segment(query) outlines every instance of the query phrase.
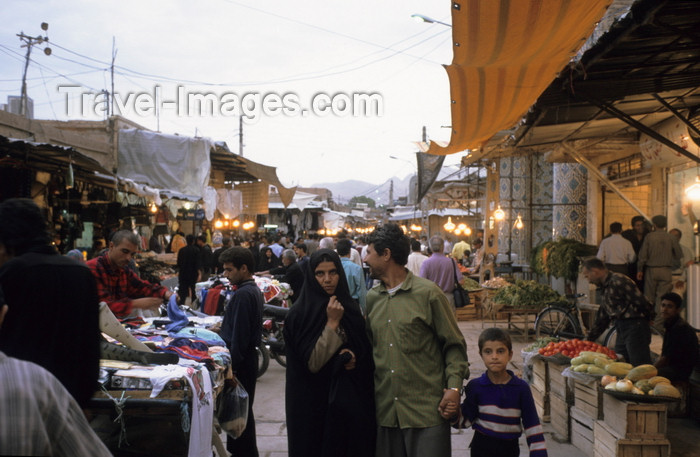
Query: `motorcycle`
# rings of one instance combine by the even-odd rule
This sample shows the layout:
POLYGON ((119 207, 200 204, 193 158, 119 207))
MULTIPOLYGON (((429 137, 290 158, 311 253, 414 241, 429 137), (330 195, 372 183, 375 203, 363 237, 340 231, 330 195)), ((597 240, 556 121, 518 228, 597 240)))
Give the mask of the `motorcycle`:
POLYGON ((263 345, 268 349, 270 357, 275 359, 281 366, 286 367, 286 350, 283 333, 284 321, 289 311, 289 308, 273 305, 265 304, 263 310, 263 320, 262 337, 263 345))

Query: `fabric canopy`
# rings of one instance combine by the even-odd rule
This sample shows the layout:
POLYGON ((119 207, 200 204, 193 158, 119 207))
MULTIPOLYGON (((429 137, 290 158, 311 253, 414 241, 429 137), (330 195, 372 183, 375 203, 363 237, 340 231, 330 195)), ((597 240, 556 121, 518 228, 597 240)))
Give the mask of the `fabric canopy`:
POLYGON ((453 63, 446 68, 450 84, 452 127, 450 143, 445 147, 432 142, 428 154, 445 155, 478 148, 497 132, 514 126, 583 44, 605 12, 612 0, 491 0, 460 0, 452 2, 453 44, 453 63))

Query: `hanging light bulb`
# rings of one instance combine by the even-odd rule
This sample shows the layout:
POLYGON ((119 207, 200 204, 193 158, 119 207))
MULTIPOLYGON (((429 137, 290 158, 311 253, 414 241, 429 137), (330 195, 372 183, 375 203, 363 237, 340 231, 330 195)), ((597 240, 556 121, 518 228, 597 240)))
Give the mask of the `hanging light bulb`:
POLYGON ((464 231, 464 233, 466 236, 470 236, 472 233, 472 229, 468 226, 467 226, 464 231))
POLYGON ((696 178, 695 183, 685 189, 685 193, 689 200, 694 201, 700 201, 700 174, 696 178))
POLYGON ((514 227, 519 230, 521 230, 524 226, 521 216, 518 213, 514 227))
POLYGON ((451 221, 451 217, 449 215, 448 217, 448 222, 444 224, 443 228, 447 231, 450 232, 452 232, 456 227, 456 225, 451 221))
POLYGON ((498 207, 494 212, 494 219, 495 217, 496 221, 500 221, 504 219, 505 217, 505 213, 501 208, 499 204, 498 207))
POLYGON ((223 227, 223 223, 222 221, 217 219, 214 224, 214 227, 217 229, 219 229, 223 227))
POLYGON ((461 223, 457 225, 457 229, 461 232, 465 232, 467 228, 467 225, 465 223, 461 223))
POLYGON ((66 178, 66 189, 70 189, 74 187, 74 173, 72 165, 72 161, 67 169, 66 178))

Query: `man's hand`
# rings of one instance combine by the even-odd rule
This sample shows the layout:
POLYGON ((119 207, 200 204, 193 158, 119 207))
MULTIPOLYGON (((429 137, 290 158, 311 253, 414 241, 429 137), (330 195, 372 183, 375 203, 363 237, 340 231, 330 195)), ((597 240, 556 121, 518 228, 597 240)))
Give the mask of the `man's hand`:
POLYGON ((460 399, 460 393, 452 389, 444 389, 443 397, 438 407, 438 410, 441 416, 445 419, 449 419, 453 417, 457 412, 458 407, 460 399))
POLYGON ((337 300, 336 296, 331 296, 327 308, 327 317, 328 321, 327 324, 331 329, 335 331, 338 327, 341 319, 344 313, 344 309, 341 303, 337 300))
POLYGON ((145 297, 141 298, 132 300, 132 304, 133 308, 144 309, 158 308, 163 302, 162 298, 154 297, 145 297))
POLYGON ((352 357, 350 361, 345 364, 344 366, 346 370, 351 370, 355 368, 356 366, 356 357, 354 353, 350 350, 346 348, 342 350, 341 349, 340 354, 347 353, 345 352, 350 353, 352 357))
POLYGON ((639 271, 641 272, 637 272, 636 278, 639 282, 640 281, 643 279, 643 274, 644 276, 643 272, 639 271))

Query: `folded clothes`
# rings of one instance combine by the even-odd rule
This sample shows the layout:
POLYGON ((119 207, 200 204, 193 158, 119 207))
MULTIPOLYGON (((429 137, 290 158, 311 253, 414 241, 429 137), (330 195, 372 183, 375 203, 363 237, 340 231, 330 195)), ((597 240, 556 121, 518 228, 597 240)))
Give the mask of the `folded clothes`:
POLYGON ((187 327, 178 332, 168 334, 172 337, 177 338, 181 337, 190 338, 195 338, 198 340, 204 341, 208 346, 226 346, 226 344, 222 338, 215 332, 203 328, 187 327))
POLYGON ((166 330, 169 332, 178 332, 189 324, 189 320, 184 312, 179 306, 177 302, 177 294, 172 294, 169 300, 167 310, 167 314, 172 323, 166 326, 166 330))
POLYGON ((172 340, 169 345, 158 349, 159 351, 172 353, 176 354, 180 357, 206 363, 206 362, 213 363, 213 359, 208 355, 208 346, 204 341, 194 340, 182 337, 179 337, 172 340))

